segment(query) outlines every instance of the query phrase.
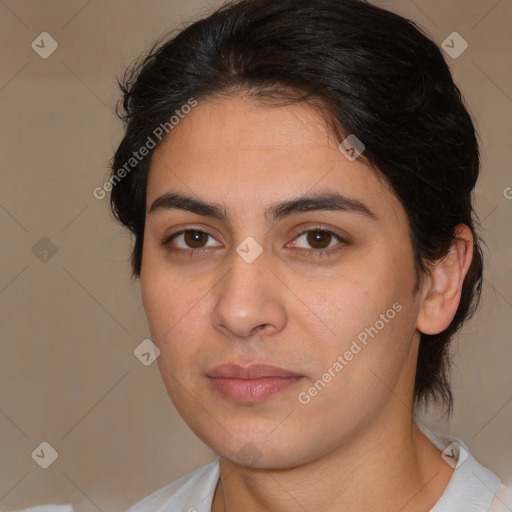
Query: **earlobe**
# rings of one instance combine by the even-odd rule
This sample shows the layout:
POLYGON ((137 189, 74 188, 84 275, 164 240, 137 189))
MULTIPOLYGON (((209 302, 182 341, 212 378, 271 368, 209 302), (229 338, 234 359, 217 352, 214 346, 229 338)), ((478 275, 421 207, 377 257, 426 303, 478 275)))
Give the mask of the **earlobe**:
POLYGON ((424 280, 422 292, 422 296, 416 328, 422 333, 431 335, 440 333, 448 327, 453 319, 459 305, 464 279, 471 264, 473 253, 473 235, 469 227, 463 224, 458 224, 454 231, 454 237, 448 254, 438 261, 428 277, 424 280))

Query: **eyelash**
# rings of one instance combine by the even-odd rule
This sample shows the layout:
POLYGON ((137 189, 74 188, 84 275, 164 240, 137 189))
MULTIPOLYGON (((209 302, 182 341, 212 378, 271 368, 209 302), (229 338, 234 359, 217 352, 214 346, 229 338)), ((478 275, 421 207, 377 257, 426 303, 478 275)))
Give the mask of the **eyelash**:
MULTIPOLYGON (((295 236, 294 240, 310 232, 318 232, 331 235, 340 242, 336 246, 325 249, 300 249, 300 252, 304 255, 318 257, 327 256, 331 256, 333 252, 339 251, 343 246, 347 244, 347 241, 338 234, 319 225, 308 229, 301 232, 295 236)), ((168 236, 162 241, 162 245, 170 252, 177 253, 186 254, 191 257, 207 253, 210 249, 190 249, 174 248, 169 245, 173 239, 182 234, 192 231, 202 233, 214 238, 212 234, 202 229, 189 228, 172 234, 168 236)))

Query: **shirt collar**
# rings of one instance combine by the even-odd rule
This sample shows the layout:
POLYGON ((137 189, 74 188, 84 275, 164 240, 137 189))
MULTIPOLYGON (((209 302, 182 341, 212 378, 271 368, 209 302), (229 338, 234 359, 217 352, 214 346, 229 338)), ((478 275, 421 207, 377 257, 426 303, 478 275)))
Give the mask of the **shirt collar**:
POLYGON ((494 496, 501 484, 500 479, 492 472, 480 464, 471 454, 468 447, 461 440, 445 434, 435 433, 423 426, 418 425, 418 427, 442 453, 442 458, 455 469, 447 487, 442 495, 430 512, 485 512, 489 510, 494 496))

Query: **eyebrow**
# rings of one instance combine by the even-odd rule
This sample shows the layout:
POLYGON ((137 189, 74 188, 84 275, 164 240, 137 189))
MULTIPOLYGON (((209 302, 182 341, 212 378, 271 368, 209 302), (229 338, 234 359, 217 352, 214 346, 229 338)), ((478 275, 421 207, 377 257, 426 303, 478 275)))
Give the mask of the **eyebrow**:
MULTIPOLYGON (((359 200, 349 198, 338 192, 325 191, 306 195, 272 205, 265 213, 265 217, 268 222, 272 223, 297 213, 317 211, 340 211, 360 215, 374 221, 378 220, 377 215, 367 206, 359 200)), ((230 217, 226 210, 219 203, 211 203, 180 193, 168 192, 155 199, 148 210, 148 214, 156 212, 176 209, 188 211, 203 216, 212 217, 220 220, 230 222, 230 217)))

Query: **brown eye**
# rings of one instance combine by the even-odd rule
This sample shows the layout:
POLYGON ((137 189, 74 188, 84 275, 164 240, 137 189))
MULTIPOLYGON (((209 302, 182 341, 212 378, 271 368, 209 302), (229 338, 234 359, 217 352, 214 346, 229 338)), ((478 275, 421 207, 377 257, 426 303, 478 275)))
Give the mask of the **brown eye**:
POLYGON ((213 247, 222 247, 221 243, 217 242, 213 236, 207 232, 196 229, 191 229, 178 232, 170 236, 163 240, 163 245, 167 247, 169 250, 193 253, 193 251, 205 249, 213 247))
POLYGON ((333 234, 327 231, 319 230, 312 230, 307 233, 307 241, 313 249, 326 249, 330 244, 333 238, 333 234))
POLYGON ((188 230, 183 233, 184 241, 188 247, 193 248, 202 248, 207 242, 209 236, 207 233, 200 231, 196 231, 188 230))
POLYGON ((303 231, 302 233, 298 235, 292 244, 293 246, 302 250, 303 254, 314 255, 318 255, 327 254, 344 247, 347 243, 342 237, 330 230, 321 228, 316 228, 303 231))

